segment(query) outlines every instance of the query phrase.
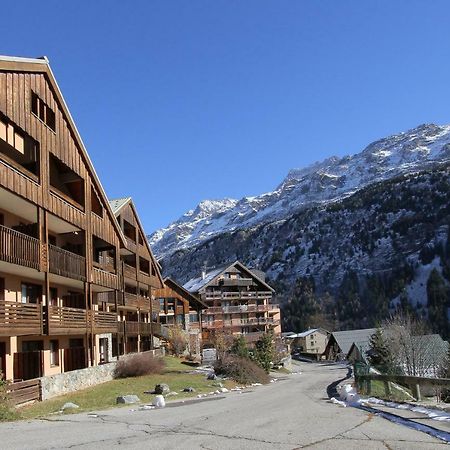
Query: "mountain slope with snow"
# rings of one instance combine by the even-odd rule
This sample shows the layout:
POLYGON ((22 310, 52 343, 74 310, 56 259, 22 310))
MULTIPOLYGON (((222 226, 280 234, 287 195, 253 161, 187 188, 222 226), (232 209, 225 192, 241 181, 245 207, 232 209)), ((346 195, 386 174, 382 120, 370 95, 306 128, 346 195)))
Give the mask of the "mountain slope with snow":
POLYGON ((283 181, 274 191, 253 197, 245 197, 241 199, 207 200, 202 202, 193 210, 189 211, 176 221, 149 236, 150 243, 157 257, 167 257, 179 250, 191 249, 218 235, 251 228, 263 224, 285 219, 297 212, 316 205, 324 205, 346 198, 366 186, 404 174, 422 170, 437 162, 450 160, 450 126, 440 126, 429 124, 419 126, 411 130, 373 142, 362 151, 352 156, 340 157, 332 157, 305 168, 291 170, 283 181))

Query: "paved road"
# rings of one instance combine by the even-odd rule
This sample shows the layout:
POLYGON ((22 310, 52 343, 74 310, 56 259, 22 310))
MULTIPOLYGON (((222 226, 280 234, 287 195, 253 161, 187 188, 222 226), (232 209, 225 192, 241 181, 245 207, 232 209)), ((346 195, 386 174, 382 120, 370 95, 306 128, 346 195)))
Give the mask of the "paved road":
POLYGON ((302 374, 288 376, 284 379, 266 386, 257 387, 248 392, 227 394, 221 398, 157 410, 133 411, 128 407, 99 413, 99 417, 90 417, 86 414, 64 416, 50 420, 0 424, 0 449, 114 449, 119 448, 142 449, 276 449, 294 449, 304 447, 314 449, 409 449, 444 449, 444 443, 426 434, 411 430, 360 410, 336 406, 327 401, 326 387, 334 381, 344 377, 347 370, 338 366, 324 366, 303 363, 300 367, 302 374))

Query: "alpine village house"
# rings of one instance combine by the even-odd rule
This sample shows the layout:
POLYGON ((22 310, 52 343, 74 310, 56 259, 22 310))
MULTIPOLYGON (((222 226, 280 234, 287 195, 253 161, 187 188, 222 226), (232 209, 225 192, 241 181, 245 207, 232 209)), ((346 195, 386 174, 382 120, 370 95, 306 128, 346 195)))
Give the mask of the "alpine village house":
POLYGON ((211 345, 215 334, 219 333, 235 337, 243 334, 250 347, 265 333, 272 330, 275 336, 280 336, 281 332, 279 304, 272 304, 274 289, 265 282, 265 275, 262 271, 250 270, 237 260, 236 262, 228 266, 212 270, 207 273, 203 272, 201 277, 192 279, 184 285, 185 289, 199 297, 209 308, 203 312, 202 324, 203 334, 203 344, 211 345))
POLYGON ((0 370, 7 380, 25 380, 95 365, 108 361, 113 355, 152 348, 152 323, 158 318, 159 305, 152 304, 153 290, 163 286, 159 267, 152 255, 131 200, 109 203, 51 70, 47 59, 1 57, 0 62, 0 370))

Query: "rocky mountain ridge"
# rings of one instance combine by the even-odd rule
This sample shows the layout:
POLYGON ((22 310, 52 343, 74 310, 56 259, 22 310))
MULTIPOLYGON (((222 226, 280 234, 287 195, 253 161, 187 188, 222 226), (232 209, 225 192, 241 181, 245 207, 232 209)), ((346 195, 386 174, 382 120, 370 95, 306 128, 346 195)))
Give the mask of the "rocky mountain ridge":
POLYGON ((155 254, 159 257, 166 257, 179 250, 193 248, 214 237, 223 233, 247 229, 263 224, 285 219, 300 210, 316 205, 342 200, 368 185, 403 174, 421 170, 436 162, 441 162, 450 158, 450 126, 440 126, 430 124, 419 126, 409 131, 378 140, 369 145, 361 152, 351 156, 339 157, 334 156, 305 168, 291 170, 286 177, 274 191, 257 196, 239 199, 206 200, 163 229, 158 230, 148 237, 155 254))

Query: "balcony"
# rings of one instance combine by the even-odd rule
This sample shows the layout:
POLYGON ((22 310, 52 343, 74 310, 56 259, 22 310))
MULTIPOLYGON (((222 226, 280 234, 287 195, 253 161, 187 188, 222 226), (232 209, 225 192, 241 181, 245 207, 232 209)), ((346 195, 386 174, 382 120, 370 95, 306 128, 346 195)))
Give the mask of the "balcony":
POLYGON ((225 278, 219 282, 221 285, 226 287, 227 286, 252 286, 253 282, 253 279, 249 278, 225 278))
POLYGON ((139 327, 140 323, 136 321, 125 321, 124 324, 124 328, 126 335, 131 336, 137 336, 139 333, 139 327))
POLYGON ((53 306, 49 306, 48 318, 49 332, 50 335, 61 335, 82 334, 86 333, 88 320, 88 315, 86 310, 77 308, 53 306))
POLYGON ((212 292, 207 292, 205 295, 206 300, 225 299, 255 299, 272 298, 272 292, 268 291, 254 291, 236 292, 232 292, 214 291, 212 292))
POLYGON ((132 279, 136 279, 137 275, 137 272, 136 267, 134 267, 125 263, 124 262, 123 268, 124 266, 124 276, 132 279))
POLYGON ((106 287, 112 289, 119 289, 119 280, 116 274, 105 271, 97 267, 93 267, 92 276, 92 282, 98 285, 106 287))
POLYGON ((43 333, 42 305, 4 301, 0 301, 0 336, 14 336, 35 335, 39 335, 43 333))
POLYGON ((81 256, 50 244, 48 245, 49 251, 49 270, 50 272, 61 276, 84 281, 86 280, 86 265, 85 258, 81 256))
POLYGON ((0 225, 0 259, 6 262, 28 267, 39 270, 40 266, 40 243, 38 239, 32 237, 14 230, 10 228, 0 225))
POLYGON ((203 313, 208 315, 215 314, 231 314, 236 313, 259 312, 279 312, 279 304, 254 305, 256 304, 241 304, 243 305, 231 306, 210 307, 203 313))
POLYGON ((115 273, 115 259, 112 257, 108 255, 102 255, 100 256, 99 257, 99 261, 94 261, 93 264, 96 267, 106 272, 115 273))
POLYGON ((152 322, 151 326, 152 324, 153 335, 157 337, 165 339, 169 339, 169 328, 159 323, 152 322))
POLYGON ((93 311, 89 311, 89 325, 91 328, 93 333, 97 334, 106 333, 118 333, 119 324, 117 320, 117 314, 112 312, 99 311, 95 310, 93 311))

